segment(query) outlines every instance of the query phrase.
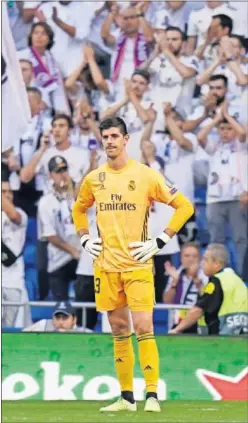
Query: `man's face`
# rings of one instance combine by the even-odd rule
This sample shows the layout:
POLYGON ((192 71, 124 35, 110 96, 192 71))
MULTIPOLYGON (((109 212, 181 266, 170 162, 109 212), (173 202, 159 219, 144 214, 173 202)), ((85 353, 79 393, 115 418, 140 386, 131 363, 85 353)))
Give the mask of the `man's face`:
POLYGON ((239 59, 241 57, 243 50, 243 48, 239 39, 237 38, 230 38, 230 42, 232 47, 233 55, 234 57, 239 59))
POLYGON ((137 96, 137 97, 142 98, 144 94, 148 89, 148 83, 146 79, 143 76, 139 75, 133 75, 131 79, 131 87, 137 96))
POLYGON ((206 276, 210 277, 214 275, 220 268, 220 263, 217 261, 213 260, 212 256, 210 251, 206 250, 202 260, 202 267, 204 272, 206 276))
POLYGON ((209 92, 217 98, 217 104, 220 104, 224 99, 227 92, 227 89, 223 80, 221 79, 217 79, 219 80, 211 81, 209 83, 209 92))
POLYGON ((129 35, 137 33, 139 28, 139 20, 137 17, 137 13, 135 9, 133 8, 127 8, 129 9, 125 9, 120 12, 120 25, 125 34, 129 35))
POLYGON ((68 126, 68 122, 64 119, 57 119, 53 124, 52 129, 52 133, 56 144, 60 144, 68 140, 69 134, 70 134, 70 130, 68 126))
POLYGON ((90 121, 88 120, 95 120, 95 117, 93 112, 90 108, 87 113, 83 112, 81 115, 79 122, 79 127, 84 131, 89 131, 90 129, 90 121))
POLYGON ((10 186, 9 182, 2 182, 1 186, 2 190, 2 196, 7 199, 11 202, 13 202, 13 194, 10 188, 10 186))
POLYGON ((102 144, 108 158, 114 159, 118 157, 124 150, 129 138, 128 134, 124 136, 121 132, 120 129, 116 127, 114 127, 107 129, 103 130, 102 135, 102 144))
POLYGON ((184 1, 168 1, 166 2, 169 8, 173 10, 176 10, 183 6, 183 4, 187 3, 184 1))
POLYGON ((213 18, 210 27, 211 27, 211 31, 215 39, 220 40, 222 36, 228 35, 229 31, 229 30, 226 26, 224 29, 221 25, 221 22, 219 18, 213 18))
POLYGON ((198 249, 192 246, 184 247, 181 253, 181 262, 182 264, 186 269, 191 265, 197 262, 198 263, 200 264, 200 257, 198 249))
POLYGON ((172 30, 171 32, 170 30, 166 32, 166 39, 168 46, 169 50, 176 55, 178 55, 182 47, 183 42, 181 33, 180 33, 177 31, 172 30))
POLYGON ((227 143, 232 142, 236 137, 236 133, 234 129, 232 127, 230 123, 220 123, 218 128, 219 132, 219 135, 222 142, 227 143))
POLYGON ((76 323, 76 316, 70 315, 68 316, 61 313, 57 313, 53 318, 53 324, 56 330, 57 330, 60 332, 64 332, 70 330, 72 330, 74 326, 76 323))
POLYGON ((34 116, 40 113, 42 106, 42 102, 41 97, 38 93, 32 92, 28 92, 28 97, 31 113, 32 116, 34 116))
POLYGON ((208 7, 212 9, 213 9, 220 6, 225 2, 221 1, 214 1, 210 0, 210 1, 207 0, 206 2, 208 7))
POLYGON ((68 171, 68 170, 61 169, 59 172, 50 172, 50 177, 53 182, 53 185, 55 189, 61 190, 65 190, 67 189, 69 184, 70 178, 68 171))
POLYGON ((33 78, 33 73, 32 64, 28 62, 24 61, 20 61, 20 66, 24 82, 26 87, 30 86, 31 83, 33 78))

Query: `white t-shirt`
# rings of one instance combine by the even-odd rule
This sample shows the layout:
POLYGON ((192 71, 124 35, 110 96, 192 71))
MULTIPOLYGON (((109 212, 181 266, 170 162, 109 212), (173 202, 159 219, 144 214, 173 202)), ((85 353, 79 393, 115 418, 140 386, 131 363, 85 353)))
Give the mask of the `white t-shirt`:
POLYGON ((232 8, 225 4, 223 4, 217 8, 211 9, 206 5, 203 9, 191 11, 189 16, 188 27, 188 36, 197 36, 197 47, 203 44, 206 37, 207 31, 210 25, 212 20, 212 16, 220 14, 224 14, 230 17, 233 21, 234 27, 232 33, 240 35, 245 35, 246 29, 244 24, 240 25, 239 17, 236 11, 232 8))
MULTIPOLYGON (((165 204, 157 202, 154 202, 150 211, 149 226, 149 231, 151 238, 155 238, 161 234, 164 230, 168 224, 174 212, 173 208, 165 204)), ((178 253, 180 250, 177 235, 175 235, 165 246, 164 248, 157 253, 157 255, 168 255, 178 253)))
POLYGON ((55 1, 50 1, 42 4, 39 8, 44 14, 46 18, 46 22, 50 25, 54 32, 55 36, 55 42, 52 51, 61 69, 64 76, 68 76, 72 72, 73 72, 79 63, 82 56, 82 43, 88 35, 90 30, 91 21, 94 15, 94 10, 91 6, 91 2, 79 2, 73 1, 67 5, 63 5, 59 2, 55 1), (58 17, 65 23, 76 28, 76 33, 75 37, 72 37, 59 27, 52 19, 53 7, 57 8, 58 17), (83 24, 81 23, 83 18, 83 24))
POLYGON ((206 152, 211 156, 211 160, 209 162, 209 175, 208 179, 207 202, 208 204, 217 202, 238 200, 240 195, 247 190, 247 184, 245 187, 244 185, 246 178, 248 166, 247 158, 248 146, 247 142, 245 143, 240 143, 238 139, 230 143, 223 143, 219 140, 215 147, 212 143, 210 138, 210 142, 206 145, 206 152))
MULTIPOLYGON (((160 54, 152 63, 150 67, 152 74, 152 98, 158 113, 155 125, 156 130, 164 130, 164 124, 163 107, 162 103, 167 102, 171 103, 173 107, 178 105, 181 111, 183 111, 187 114, 191 113, 192 105, 192 101, 195 85, 195 77, 184 79, 179 73, 170 61, 164 54, 160 54)), ((180 62, 186 66, 194 69, 196 75, 198 70, 198 59, 193 56, 180 56, 179 58, 180 62)))
MULTIPOLYGON (((213 75, 217 74, 221 74, 226 76, 228 79, 228 92, 232 98, 233 99, 241 99, 245 89, 247 94, 247 87, 243 87, 237 83, 237 78, 235 74, 228 66, 228 64, 224 64, 217 67, 216 67, 213 73, 213 75)), ((242 71, 245 75, 248 75, 248 64, 242 64, 241 62, 240 67, 242 71)))
MULTIPOLYGON (((52 191, 42 197, 39 202, 38 207, 38 221, 41 240, 45 240, 50 236, 59 236, 60 238, 76 248, 80 249, 80 241, 76 233, 72 218, 71 212, 74 200, 70 198, 62 197, 52 191)), ((73 259, 70 254, 58 248, 52 244, 48 242, 48 273, 52 272, 60 268, 73 259)))
MULTIPOLYGON (((21 215, 22 220, 20 225, 17 224, 11 221, 4 211, 2 211, 2 237, 3 241, 12 252, 17 256, 22 252, 25 243, 27 226, 28 222, 28 218, 26 214, 22 209, 16 208, 16 209, 21 215)), ((15 262, 12 266, 7 267, 2 264, 2 287, 11 288, 15 288, 24 289, 25 285, 24 262, 22 254, 15 262)))
MULTIPOLYGON (((127 151, 129 156, 135 160, 140 161, 141 157, 140 143, 142 134, 144 128, 144 124, 140 118, 138 117, 137 112, 134 106, 130 101, 126 105, 121 108, 117 114, 118 117, 122 118, 125 122, 127 126, 128 133, 130 136, 127 146, 127 151)), ((142 99, 141 101, 141 105, 144 109, 148 109, 151 105, 151 101, 142 99)))
POLYGON ((157 153, 165 162, 165 176, 171 184, 175 185, 190 201, 194 202, 194 190, 193 167, 194 158, 198 145, 197 139, 195 135, 191 133, 184 133, 184 135, 192 144, 192 151, 181 148, 175 140, 170 140, 169 136, 166 134, 155 133, 152 138, 152 142, 155 144, 157 153))
POLYGON ((48 149, 43 155, 37 167, 36 172, 37 175, 40 179, 40 185, 45 192, 49 191, 51 187, 48 177, 48 164, 51 158, 58 155, 64 157, 68 164, 70 176, 75 183, 79 183, 89 167, 89 155, 85 150, 71 145, 68 149, 64 150, 60 150, 55 146, 48 149))
POLYGON ((185 2, 183 6, 176 10, 168 9, 158 10, 157 13, 156 11, 154 28, 159 29, 165 29, 169 26, 179 27, 183 32, 186 32, 186 25, 188 22, 189 14, 191 9, 187 3, 185 2))
MULTIPOLYGON (((80 275, 84 275, 93 276, 93 260, 90 256, 85 250, 83 247, 82 250, 77 270, 77 274, 80 275)), ((96 207, 94 206, 87 210, 87 214, 89 226, 89 232, 91 237, 94 238, 98 238, 98 235, 96 223, 96 207)))

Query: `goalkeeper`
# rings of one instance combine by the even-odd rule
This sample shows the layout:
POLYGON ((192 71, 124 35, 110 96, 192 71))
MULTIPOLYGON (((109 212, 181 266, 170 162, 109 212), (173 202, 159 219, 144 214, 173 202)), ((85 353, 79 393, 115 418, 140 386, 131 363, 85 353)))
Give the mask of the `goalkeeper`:
POLYGON ((152 266, 152 257, 169 242, 191 216, 194 211, 192 204, 174 188, 166 184, 164 177, 159 172, 127 157, 126 146, 129 140, 125 123, 121 118, 111 118, 103 121, 100 126, 103 146, 107 156, 107 162, 87 175, 84 179, 76 202, 73 208, 73 218, 76 229, 81 239, 81 244, 94 260, 94 280, 97 311, 107 311, 114 342, 114 356, 117 375, 121 389, 121 398, 116 402, 99 410, 108 412, 121 411, 136 411, 136 405, 133 394, 133 379, 134 357, 128 307, 131 311, 132 318, 139 349, 139 359, 146 385, 146 396, 145 411, 160 412, 160 407, 157 397, 157 389, 159 374, 159 357, 153 330, 154 284, 152 266), (149 239, 148 230, 149 209, 153 201, 163 202, 174 208, 175 212, 167 228, 154 239, 149 239), (97 222, 99 238, 94 239, 90 237, 86 212, 95 202, 97 209, 97 222))

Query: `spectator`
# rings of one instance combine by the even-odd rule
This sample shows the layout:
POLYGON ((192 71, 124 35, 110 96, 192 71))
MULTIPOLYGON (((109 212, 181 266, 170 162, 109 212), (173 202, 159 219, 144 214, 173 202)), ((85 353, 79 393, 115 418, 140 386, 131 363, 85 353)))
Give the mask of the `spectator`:
POLYGON ((89 154, 83 150, 72 145, 69 139, 70 137, 73 126, 71 118, 63 114, 59 114, 52 120, 52 135, 55 142, 55 146, 51 146, 52 140, 49 132, 42 135, 41 141, 41 145, 28 164, 21 169, 20 177, 23 182, 28 183, 35 175, 39 175, 45 192, 49 191, 50 187, 48 179, 48 163, 51 158, 57 155, 63 156, 68 163, 69 169, 69 173, 74 183, 79 186, 82 178, 89 169, 89 154))
POLYGON ((57 63, 53 55, 50 51, 54 43, 54 34, 50 26, 46 23, 41 22, 39 23, 33 24, 28 40, 28 48, 18 52, 19 59, 29 60, 32 64, 35 81, 35 85, 45 91, 50 101, 48 106, 58 112, 64 112, 69 114, 69 108, 66 96, 65 95, 62 77, 57 63))
POLYGON ((27 39, 31 24, 31 22, 34 16, 30 15, 30 19, 27 21, 25 17, 26 10, 25 9, 28 2, 20 1, 7 1, 7 8, 9 21, 11 30, 17 51, 27 48, 27 39))
MULTIPOLYGON (((24 303, 28 301, 28 297, 25 285, 24 267, 23 252, 26 235, 27 223, 28 220, 25 212, 19 208, 16 208, 13 203, 13 195, 8 181, 2 181, 2 232, 1 249, 2 271, 2 301, 14 302, 19 303, 24 303)), ((7 306, 3 305, 2 314, 2 323, 3 327, 19 327, 25 324, 30 324, 31 320, 29 307, 25 307, 25 316, 23 307, 13 306, 7 306)))
POLYGON ((223 1, 218 1, 206 0, 205 5, 202 9, 191 12, 189 17, 188 26, 188 42, 190 49, 190 51, 192 54, 196 47, 203 45, 206 40, 208 32, 209 26, 211 25, 212 17, 218 15, 225 15, 229 17, 233 20, 234 26, 234 32, 240 35, 244 35, 245 25, 243 30, 240 26, 240 20, 235 10, 223 1))
POLYGON ((39 15, 36 19, 40 22, 46 22, 51 27, 54 34, 54 44, 52 48, 52 53, 62 72, 63 76, 67 77, 77 66, 80 61, 82 45, 89 34, 91 21, 94 15, 94 9, 87 2, 67 1, 48 1, 39 6, 39 15), (83 26, 82 23, 82 16, 83 18, 83 26))
POLYGON ((119 11, 118 6, 112 6, 111 11, 107 17, 102 27, 101 35, 106 45, 116 49, 113 57, 111 77, 112 75, 112 81, 118 84, 118 92, 122 86, 124 78, 130 78, 135 68, 139 66, 148 58, 149 52, 149 45, 153 40, 153 31, 141 13, 140 15, 135 8, 129 7, 119 11), (111 26, 119 13, 119 23, 121 31, 120 35, 116 37, 111 33, 111 26))
POLYGON ((243 183, 247 169, 246 166, 241 166, 242 160, 242 156, 247 153, 246 134, 245 129, 234 118, 229 115, 226 101, 222 107, 220 114, 217 114, 213 121, 201 130, 198 135, 198 139, 201 145, 211 157, 208 181, 208 187, 207 198, 208 208, 207 212, 208 218, 208 226, 211 238, 211 242, 225 244, 226 239, 227 223, 231 226, 232 238, 236 248, 237 254, 237 270, 241 275, 245 252, 247 244, 247 214, 241 206, 239 198, 248 189, 243 183), (218 144, 211 139, 211 131, 213 127, 218 127, 218 144))
POLYGON ((152 105, 151 101, 145 98, 145 94, 148 90, 148 88, 150 77, 148 72, 136 69, 133 73, 130 81, 126 79, 124 80, 125 86, 125 97, 121 100, 107 108, 100 118, 105 119, 109 117, 118 116, 125 120, 130 138, 127 148, 129 156, 139 161, 141 158, 140 142, 144 125, 149 119, 149 109, 152 105))
POLYGON ((141 162, 152 168, 156 169, 162 173, 164 173, 164 168, 165 164, 163 159, 160 157, 156 155, 156 149, 155 144, 148 140, 143 140, 141 144, 141 148, 142 156, 141 162))
POLYGON ((168 333, 176 334, 181 332, 195 324, 200 317, 204 315, 208 330, 209 335, 237 335, 248 332, 248 316, 247 289, 245 285, 238 275, 228 266, 228 253, 225 247, 220 244, 210 244, 205 253, 203 259, 203 271, 209 278, 209 282, 205 288, 203 295, 197 301, 195 305, 175 329, 173 329, 168 333))
MULTIPOLYGON (((82 248, 81 254, 77 270, 77 278, 75 284, 75 302, 95 302, 94 276, 93 275, 93 261, 89 254, 82 248)), ((92 237, 97 238, 98 236, 96 224, 96 210, 94 206, 88 210, 87 214, 89 226, 90 234, 92 237)), ((98 314, 95 308, 91 308, 86 310, 86 329, 94 330, 95 326, 97 322, 97 316, 98 314)), ((82 326, 82 310, 78 308, 77 313, 77 319, 79 326, 82 326)))
POLYGON ((58 302, 55 307, 53 314, 52 319, 44 319, 39 321, 34 324, 23 329, 23 332, 62 332, 60 333, 69 332, 89 332, 88 330, 77 326, 77 322, 76 311, 70 303, 70 302, 65 301, 63 302, 58 302))
MULTIPOLYGON (((168 283, 164 292, 163 299, 164 303, 169 304, 195 305, 199 294, 201 293, 207 283, 207 278, 200 265, 200 249, 195 243, 187 243, 182 247, 181 254, 181 266, 177 269, 172 265, 170 261, 166 261, 164 265, 167 275, 169 276, 168 283)), ((173 323, 174 327, 180 322, 187 313, 184 311, 180 311, 175 318, 173 323)), ((187 333, 197 333, 197 323, 188 330, 184 331, 187 333)))
POLYGON ((150 57, 140 68, 147 69, 152 72, 152 97, 158 113, 157 123, 156 125, 157 129, 161 130, 161 119, 163 122, 162 101, 169 102, 174 106, 180 103, 180 108, 188 114, 191 110, 191 101, 193 96, 195 85, 195 77, 197 73, 198 65, 197 59, 193 56, 185 56, 183 53, 184 35, 180 29, 174 26, 168 28, 157 36, 157 45, 154 51, 150 57))
POLYGON ((11 171, 10 178, 11 187, 14 193, 14 200, 16 205, 24 210, 29 217, 36 217, 37 210, 36 203, 42 194, 43 186, 39 177, 35 176, 26 183, 24 183, 20 177, 23 168, 29 163, 36 151, 40 149, 45 151, 46 147, 45 145, 41 143, 41 136, 47 125, 50 124, 50 120, 43 115, 42 108, 42 100, 40 91, 36 88, 30 86, 27 90, 28 98, 32 117, 29 123, 27 132, 23 134, 21 139, 15 144, 13 152, 8 159, 9 170, 11 171))
POLYGON ((229 16, 222 14, 212 16, 212 21, 209 27, 208 31, 207 36, 204 43, 199 47, 195 53, 199 59, 203 59, 204 63, 204 68, 208 67, 216 60, 218 56, 219 44, 222 38, 231 35, 233 27, 233 21, 229 16))
POLYGON ((166 1, 165 3, 168 7, 157 11, 156 16, 154 27, 157 30, 165 30, 167 27, 172 26, 179 28, 182 32, 186 34, 187 32, 188 21, 189 17, 190 9, 189 5, 187 1, 166 1))
MULTIPOLYGON (((33 71, 33 67, 31 61, 24 59, 20 59, 19 62, 22 74, 22 75, 26 88, 36 88, 36 84, 33 71)), ((46 90, 40 87, 41 88, 38 88, 41 94, 42 98, 42 103, 41 107, 45 112, 46 108, 48 112, 47 114, 49 115, 49 103, 50 105, 49 95, 46 91, 46 90)))
POLYGON ((198 76, 197 81, 198 85, 202 85, 208 82, 211 76, 217 74, 221 74, 226 76, 228 80, 229 92, 233 98, 241 99, 244 89, 248 84, 248 68, 247 64, 242 64, 241 60, 244 53, 244 48, 243 39, 236 35, 231 35, 228 37, 222 37, 220 44, 219 54, 216 60, 205 70, 198 76))
POLYGON ((53 156, 48 163, 49 177, 52 182, 52 190, 41 198, 38 207, 38 215, 40 226, 41 238, 48 241, 48 270, 50 286, 54 300, 59 301, 68 300, 68 293, 69 283, 76 278, 76 271, 80 254, 80 243, 75 231, 71 215, 71 211, 74 200, 74 194, 73 183, 68 172, 68 164, 63 156, 53 156))
POLYGON ((87 100, 82 100, 78 106, 76 110, 76 114, 74 122, 79 124, 74 127, 73 136, 71 137, 73 145, 75 145, 88 151, 95 148, 99 148, 101 140, 101 137, 97 122, 96 123, 95 115, 93 111, 91 106, 88 104, 87 100))

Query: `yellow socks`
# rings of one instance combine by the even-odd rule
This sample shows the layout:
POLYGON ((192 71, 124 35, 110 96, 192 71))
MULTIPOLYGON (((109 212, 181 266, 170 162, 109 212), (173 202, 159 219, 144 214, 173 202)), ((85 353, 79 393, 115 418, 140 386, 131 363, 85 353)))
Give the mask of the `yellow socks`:
POLYGON ((134 358, 134 354, 132 341, 131 334, 126 335, 114 336, 114 353, 115 363, 117 374, 121 389, 121 391, 133 391, 133 376, 134 358))
POLYGON ((146 385, 146 389, 147 393, 152 392, 157 394, 157 389, 159 374, 159 359, 157 347, 155 339, 153 333, 147 333, 136 337, 137 338, 139 350, 139 357, 141 368, 142 369, 146 385))

